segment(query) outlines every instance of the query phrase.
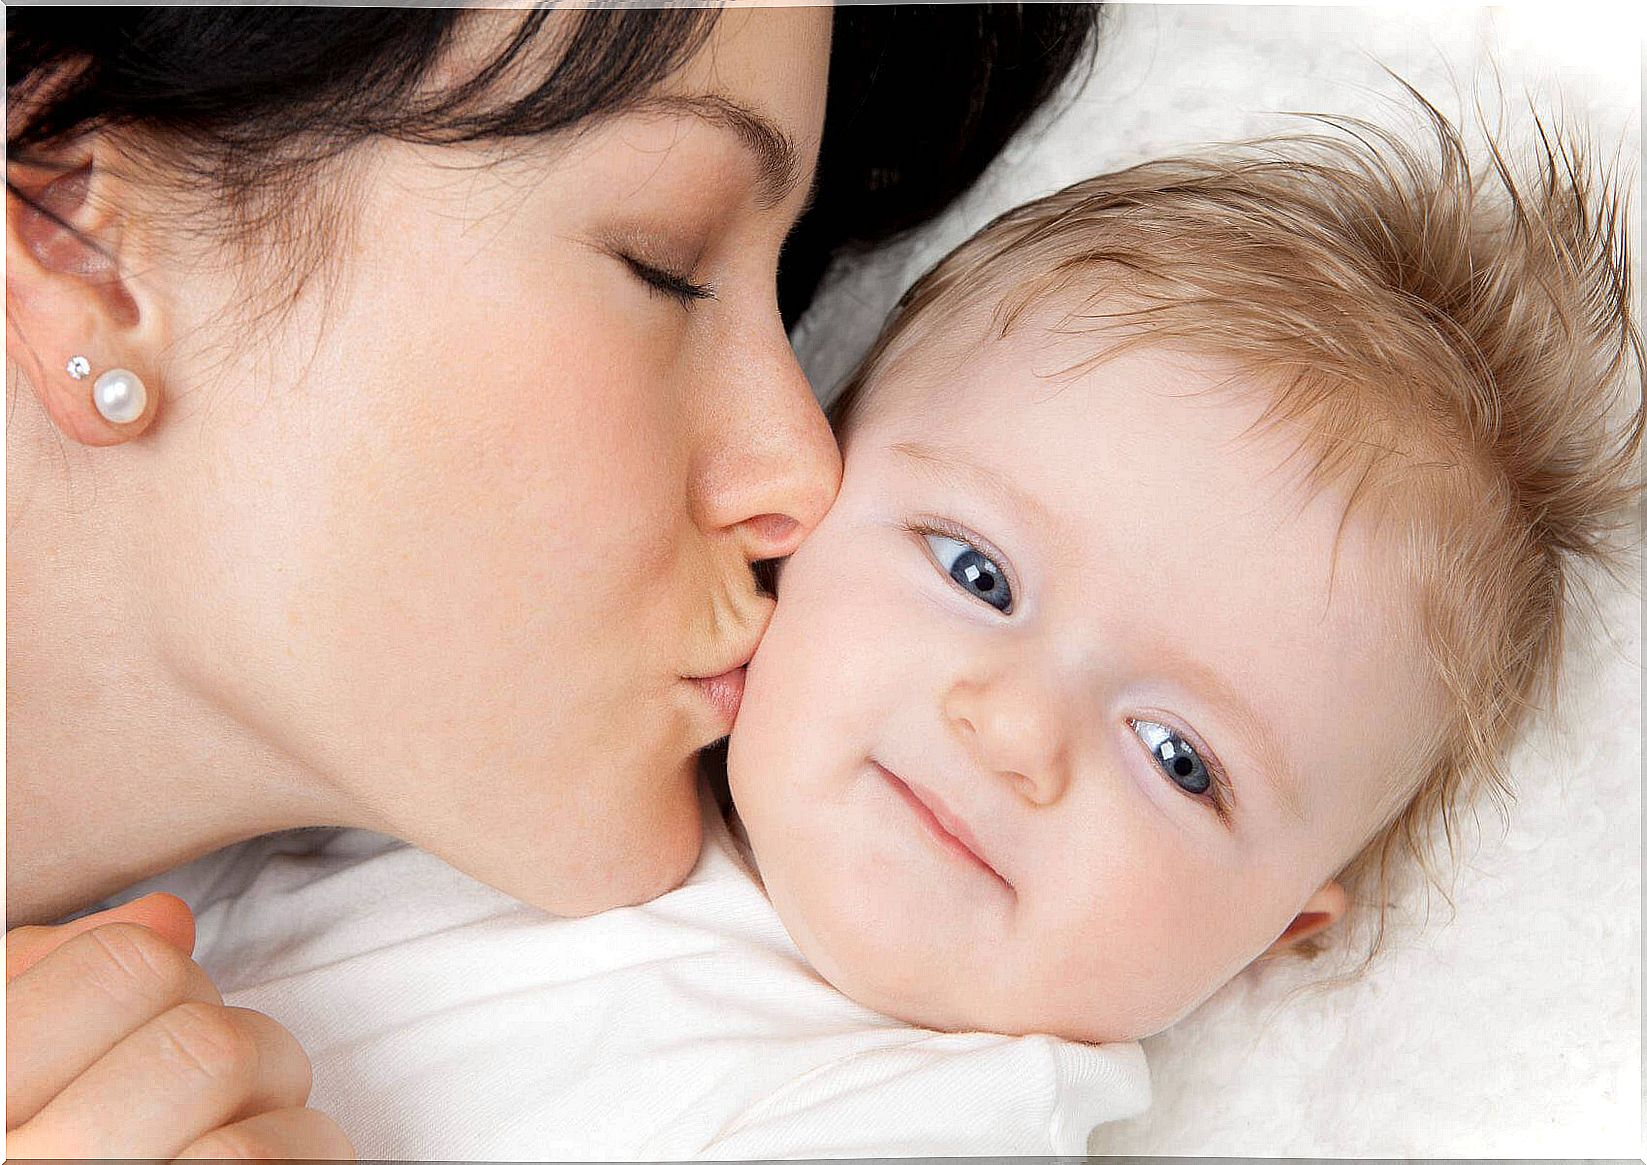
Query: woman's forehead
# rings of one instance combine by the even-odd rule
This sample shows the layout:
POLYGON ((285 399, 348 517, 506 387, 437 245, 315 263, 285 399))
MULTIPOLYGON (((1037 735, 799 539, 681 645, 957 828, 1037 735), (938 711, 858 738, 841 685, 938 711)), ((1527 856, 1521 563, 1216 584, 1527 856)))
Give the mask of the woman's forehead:
POLYGON ((762 129, 775 129, 805 158, 815 156, 821 136, 831 32, 831 9, 826 7, 736 8, 721 12, 705 45, 676 72, 657 87, 660 95, 700 99, 699 110, 712 112, 716 98, 725 103, 734 123, 749 114, 741 130, 751 135, 751 144, 758 146, 762 129))

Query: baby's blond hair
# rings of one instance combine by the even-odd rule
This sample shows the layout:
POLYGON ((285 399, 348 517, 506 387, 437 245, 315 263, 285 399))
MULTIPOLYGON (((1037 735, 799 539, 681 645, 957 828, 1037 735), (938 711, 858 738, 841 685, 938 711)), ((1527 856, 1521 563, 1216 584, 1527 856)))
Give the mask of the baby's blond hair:
POLYGON ((935 329, 987 308, 990 331, 1003 336, 1034 307, 1076 299, 1060 330, 1089 328, 1105 341, 1097 359, 1137 344, 1173 344, 1225 358, 1274 391, 1264 423, 1296 430, 1313 481, 1346 483, 1352 507, 1376 499, 1380 519, 1396 523, 1404 577, 1417 597, 1419 628, 1449 705, 1430 759, 1339 876, 1371 923, 1362 969, 1382 945, 1393 873, 1412 862, 1440 887, 1431 841, 1439 826, 1456 858, 1458 813, 1485 793, 1502 807, 1513 794, 1501 762, 1531 712, 1551 699, 1575 568, 1589 561, 1616 568, 1640 495, 1642 344, 1633 315, 1626 232, 1627 198, 1615 173, 1593 167, 1582 144, 1534 120, 1530 168, 1520 170, 1489 132, 1483 165, 1473 165, 1460 132, 1415 91, 1431 134, 1431 150, 1359 119, 1315 117, 1329 132, 1271 138, 1201 155, 1158 160, 1085 181, 1001 215, 913 285, 831 412, 845 443, 854 410, 874 394, 886 371, 935 329))

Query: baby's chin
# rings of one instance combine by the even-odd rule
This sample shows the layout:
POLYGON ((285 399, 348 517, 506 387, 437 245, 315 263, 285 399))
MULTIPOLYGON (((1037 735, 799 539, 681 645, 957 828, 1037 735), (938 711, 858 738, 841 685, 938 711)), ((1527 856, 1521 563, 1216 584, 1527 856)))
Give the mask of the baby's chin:
POLYGON ((847 925, 829 925, 838 919, 811 919, 786 906, 781 889, 772 899, 787 930, 810 965, 841 994, 870 1010, 911 1025, 943 1032, 985 1032, 1013 1036, 1042 1034, 1079 1042, 1102 1043, 1136 1038, 1118 1017, 1090 1012, 1080 1015, 1058 1014, 1036 1004, 1046 996, 1038 990, 994 977, 992 983, 957 974, 952 962, 920 950, 890 944, 884 936, 847 925))
POLYGON ((951 981, 941 986, 942 994, 910 984, 886 985, 874 972, 856 976, 852 967, 837 976, 824 975, 843 994, 871 1010, 912 1025, 944 1032, 986 1032, 1010 1036, 1049 1035, 1071 1041, 1098 1044, 1138 1038, 1111 1018, 1089 1015, 1078 1019, 1047 1013, 1020 1001, 1017 1006, 1001 1004, 981 993, 982 998, 969 997, 964 987, 951 981))
POLYGON ((1102 975, 1059 978, 1047 968, 1040 976, 1012 976, 967 961, 967 951, 949 958, 942 952, 897 942, 875 928, 862 926, 863 914, 844 902, 830 902, 831 910, 800 912, 781 886, 768 885, 773 903, 801 954, 835 989, 867 1009, 914 1026, 945 1032, 987 1032, 1011 1036, 1044 1035, 1090 1044, 1127 1042, 1157 1034, 1196 1006, 1203 993, 1190 1000, 1147 991, 1140 997, 1135 975, 1124 975, 1129 982, 1105 982, 1102 975))

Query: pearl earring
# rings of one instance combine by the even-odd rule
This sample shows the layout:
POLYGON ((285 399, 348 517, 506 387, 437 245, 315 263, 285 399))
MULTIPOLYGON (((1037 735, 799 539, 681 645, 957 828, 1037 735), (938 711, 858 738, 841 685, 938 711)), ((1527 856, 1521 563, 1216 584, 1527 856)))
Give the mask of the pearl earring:
MULTIPOLYGON (((101 416, 113 424, 128 424, 140 418, 145 411, 147 399, 146 387, 141 379, 129 370, 116 368, 107 371, 98 376, 93 386, 93 404, 101 416)), ((91 371, 90 362, 83 356, 76 355, 69 360, 65 370, 72 379, 83 380, 91 371)))
POLYGON ((147 396, 145 383, 134 373, 125 369, 112 369, 98 376, 93 387, 93 402, 99 413, 113 424, 128 424, 140 418, 145 411, 147 396))

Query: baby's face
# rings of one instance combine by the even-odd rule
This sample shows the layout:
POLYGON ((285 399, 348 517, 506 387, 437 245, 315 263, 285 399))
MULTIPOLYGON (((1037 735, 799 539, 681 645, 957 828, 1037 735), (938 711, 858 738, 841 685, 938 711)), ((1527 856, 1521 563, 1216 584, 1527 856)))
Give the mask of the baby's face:
POLYGON ((1169 1026, 1271 946, 1399 802, 1437 739, 1436 699, 1388 551, 1354 514, 1343 525, 1346 492, 1306 486, 1307 457, 1276 434, 1247 434, 1265 404, 1262 390, 1205 392, 1231 372, 1213 361, 1143 348, 1076 375, 1052 375, 1092 352, 1023 321, 1010 337, 962 351, 916 350, 886 373, 849 430, 839 501, 782 572, 777 610, 748 677, 729 757, 730 784, 769 895, 803 954, 841 991, 878 1011, 933 1028, 1052 1033, 1092 1041, 1137 1038, 1169 1026))

